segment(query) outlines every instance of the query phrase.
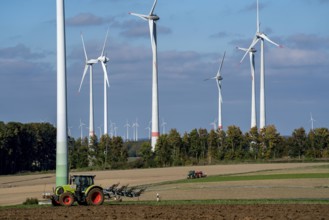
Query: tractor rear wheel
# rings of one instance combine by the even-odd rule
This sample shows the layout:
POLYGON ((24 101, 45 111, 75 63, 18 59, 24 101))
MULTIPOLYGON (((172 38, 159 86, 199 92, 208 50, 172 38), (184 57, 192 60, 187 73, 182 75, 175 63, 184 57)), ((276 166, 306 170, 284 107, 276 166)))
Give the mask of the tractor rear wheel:
POLYGON ((86 201, 88 205, 96 206, 101 205, 103 204, 104 200, 104 195, 102 190, 98 188, 95 188, 91 190, 90 191, 87 196, 86 201))
POLYGON ((72 194, 68 192, 61 194, 59 198, 59 203, 63 206, 71 206, 74 202, 74 198, 72 194))

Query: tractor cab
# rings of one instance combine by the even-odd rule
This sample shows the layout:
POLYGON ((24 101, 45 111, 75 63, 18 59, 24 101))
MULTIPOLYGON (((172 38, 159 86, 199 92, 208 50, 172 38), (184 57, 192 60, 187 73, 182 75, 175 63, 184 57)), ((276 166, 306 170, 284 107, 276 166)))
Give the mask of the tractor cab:
POLYGON ((89 186, 94 185, 94 181, 95 175, 72 175, 70 178, 70 185, 76 185, 76 189, 81 192, 84 192, 89 186))

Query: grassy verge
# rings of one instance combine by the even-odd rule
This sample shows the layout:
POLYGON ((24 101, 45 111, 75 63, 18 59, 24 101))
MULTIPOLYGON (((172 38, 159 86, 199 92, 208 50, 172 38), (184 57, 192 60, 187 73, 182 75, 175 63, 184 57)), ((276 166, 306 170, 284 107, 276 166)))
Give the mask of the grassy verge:
MULTIPOLYGON (((205 178, 191 179, 186 179, 173 181, 169 181, 156 184, 152 184, 152 186, 164 185, 173 184, 196 183, 218 182, 233 181, 242 181, 263 180, 272 180, 293 179, 305 179, 324 178, 328 178, 329 180, 329 173, 298 173, 296 174, 278 174, 256 175, 223 175, 209 176, 205 178)), ((328 186, 329 188, 329 183, 328 186)))

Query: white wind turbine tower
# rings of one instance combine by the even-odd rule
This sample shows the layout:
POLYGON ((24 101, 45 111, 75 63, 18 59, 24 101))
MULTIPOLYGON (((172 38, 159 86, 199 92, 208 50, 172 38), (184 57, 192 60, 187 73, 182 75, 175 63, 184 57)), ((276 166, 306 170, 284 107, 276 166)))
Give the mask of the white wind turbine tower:
POLYGON ((133 141, 136 141, 136 128, 135 130, 136 125, 134 122, 132 125, 133 139, 133 141))
POLYGON ((100 133, 99 134, 99 138, 101 138, 102 134, 102 130, 101 126, 98 126, 100 133))
POLYGON ((56 186, 68 184, 68 173, 69 169, 68 162, 68 153, 67 130, 67 85, 66 64, 65 33, 65 19, 64 0, 56 0, 56 12, 57 52, 57 122, 56 145, 56 186))
POLYGON ((163 118, 162 120, 162 124, 161 125, 163 129, 162 133, 163 131, 163 134, 166 134, 166 129, 165 129, 167 124, 164 120, 163 118))
POLYGON ((278 47, 283 47, 269 39, 269 37, 264 33, 260 32, 259 11, 259 7, 258 0, 257 1, 257 21, 256 26, 257 29, 253 40, 251 44, 243 57, 240 62, 241 63, 249 51, 257 44, 260 39, 261 41, 261 49, 260 70, 260 129, 264 128, 266 125, 266 118, 265 99, 265 67, 264 46, 264 42, 265 40, 272 44, 273 44, 278 47))
POLYGON ((101 54, 98 58, 97 60, 102 63, 101 64, 103 69, 104 75, 104 134, 108 134, 108 113, 107 106, 108 108, 107 99, 107 87, 109 87, 109 83, 107 71, 107 64, 109 60, 109 58, 104 55, 104 52, 106 45, 109 30, 107 30, 107 32, 102 50, 101 54))
POLYGON ((148 127, 144 128, 148 130, 149 141, 151 138, 151 127, 149 125, 148 127))
POLYGON ((130 123, 129 125, 128 121, 127 119, 127 123, 123 126, 126 127, 127 131, 126 129, 126 140, 128 143, 129 139, 129 131, 130 123))
POLYGON ((80 85, 79 92, 81 91, 82 84, 87 73, 88 67, 90 70, 90 107, 89 126, 89 140, 91 140, 91 138, 94 134, 94 122, 93 95, 93 66, 92 68, 93 64, 99 63, 97 59, 92 59, 88 60, 88 56, 87 55, 82 33, 81 36, 84 51, 85 57, 85 66, 84 71, 80 85))
POLYGON ((311 129, 313 132, 314 128, 314 124, 315 120, 312 115, 312 113, 310 113, 311 129))
POLYGON ((257 125, 256 109, 256 105, 255 98, 256 100, 255 88, 255 57, 256 49, 254 48, 252 48, 249 50, 246 48, 237 47, 237 49, 247 52, 249 52, 250 60, 251 73, 252 85, 252 90, 251 107, 251 128, 258 126, 257 125))
POLYGON ((221 75, 221 71, 225 57, 226 52, 225 51, 220 65, 220 66, 216 75, 217 76, 204 80, 206 81, 211 79, 215 79, 217 84, 218 90, 218 96, 219 94, 218 103, 218 129, 221 130, 223 128, 222 123, 222 93, 221 88, 222 90, 221 82, 223 79, 221 75))
POLYGON ((216 127, 217 125, 216 124, 217 120, 215 119, 214 121, 209 124, 212 125, 214 130, 215 131, 216 131, 216 127))
POLYGON ((83 126, 85 125, 81 120, 80 118, 80 126, 79 124, 80 131, 81 143, 83 139, 83 126))
POLYGON ((157 3, 157 0, 155 0, 150 12, 148 15, 145 15, 133 13, 128 13, 130 14, 138 17, 144 20, 148 21, 149 25, 151 42, 152 48, 153 58, 153 62, 152 67, 153 65, 152 78, 152 138, 151 142, 152 150, 153 152, 155 150, 155 146, 159 136, 159 125, 158 92, 158 75, 157 54, 157 48, 156 21, 160 19, 157 15, 153 14, 154 12, 155 7, 157 3))
POLYGON ((136 131, 135 137, 135 141, 138 141, 138 130, 139 124, 138 123, 138 119, 136 119, 136 121, 134 125, 135 125, 135 133, 136 131))

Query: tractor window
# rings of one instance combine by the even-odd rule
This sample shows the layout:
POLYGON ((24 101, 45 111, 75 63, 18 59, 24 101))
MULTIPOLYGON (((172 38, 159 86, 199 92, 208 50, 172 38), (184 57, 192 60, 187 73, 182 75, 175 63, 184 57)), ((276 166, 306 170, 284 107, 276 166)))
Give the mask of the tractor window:
POLYGON ((79 177, 75 177, 74 180, 74 184, 79 185, 80 181, 80 178, 79 177))

